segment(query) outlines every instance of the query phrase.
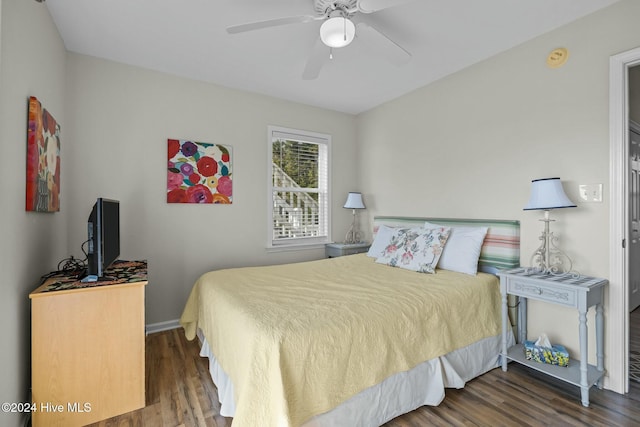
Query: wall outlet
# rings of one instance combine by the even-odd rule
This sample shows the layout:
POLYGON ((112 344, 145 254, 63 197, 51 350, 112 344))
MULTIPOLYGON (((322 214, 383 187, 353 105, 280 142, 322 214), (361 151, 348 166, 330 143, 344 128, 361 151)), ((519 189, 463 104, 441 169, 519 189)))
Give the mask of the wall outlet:
POLYGON ((583 202, 595 202, 597 203, 602 202, 602 198, 603 184, 580 184, 579 187, 579 191, 580 197, 583 202))

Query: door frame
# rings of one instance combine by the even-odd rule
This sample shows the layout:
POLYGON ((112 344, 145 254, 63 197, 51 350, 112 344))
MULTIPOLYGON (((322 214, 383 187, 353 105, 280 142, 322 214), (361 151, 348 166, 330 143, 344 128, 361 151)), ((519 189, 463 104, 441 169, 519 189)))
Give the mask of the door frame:
POLYGON ((628 69, 633 66, 640 65, 640 47, 610 57, 610 196, 610 226, 609 274, 607 334, 608 338, 607 354, 608 360, 608 388, 619 393, 628 393, 629 388, 628 369, 629 335, 629 312, 628 252, 623 245, 629 238, 628 188, 629 124, 629 115, 628 100, 629 96, 628 69))
MULTIPOLYGON (((634 254, 629 244, 629 260, 628 269, 629 267, 628 312, 631 313, 634 309, 634 303, 636 308, 640 307, 640 292, 633 297, 632 286, 633 277, 631 277, 632 273, 633 259, 632 257, 634 254)), ((629 118, 629 139, 628 146, 630 151, 628 157, 630 160, 628 164, 633 164, 632 160, 632 154, 631 150, 634 144, 632 135, 635 134, 640 138, 640 125, 629 118)), ((632 193, 634 189, 631 183, 633 179, 630 173, 631 180, 629 181, 629 185, 631 185, 629 198, 630 202, 629 212, 632 212, 633 197, 632 193)), ((633 218, 630 216, 629 226, 631 226, 629 233, 631 244, 634 242, 633 227, 633 218)), ((638 247, 635 252, 636 260, 640 253, 640 247, 638 247)), ((637 191, 638 176, 636 175, 636 189, 637 191)), ((640 139, 636 139, 636 144, 640 144, 640 139)), ((636 148, 636 155, 638 155, 637 146, 636 148)), ((636 174, 640 172, 636 168, 636 174)), ((638 219, 636 211, 636 222, 638 219)), ((636 157, 636 163, 639 159, 636 157)), ((639 270, 636 274, 640 274, 639 270)), ((631 333, 630 329, 629 325, 629 333, 631 333)), ((639 237, 636 234, 636 239, 639 237)))

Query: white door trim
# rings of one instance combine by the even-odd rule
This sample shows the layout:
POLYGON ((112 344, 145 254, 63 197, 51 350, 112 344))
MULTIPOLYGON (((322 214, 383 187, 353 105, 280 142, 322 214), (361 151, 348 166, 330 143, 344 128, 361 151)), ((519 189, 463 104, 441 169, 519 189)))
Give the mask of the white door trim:
POLYGON ((623 247, 622 241, 628 241, 629 235, 628 218, 628 175, 629 171, 628 162, 629 151, 628 142, 629 121, 628 100, 628 67, 640 64, 640 47, 611 57, 610 62, 610 256, 608 300, 607 341, 608 375, 607 388, 620 393, 628 393, 628 332, 629 328, 628 317, 628 252, 623 247))

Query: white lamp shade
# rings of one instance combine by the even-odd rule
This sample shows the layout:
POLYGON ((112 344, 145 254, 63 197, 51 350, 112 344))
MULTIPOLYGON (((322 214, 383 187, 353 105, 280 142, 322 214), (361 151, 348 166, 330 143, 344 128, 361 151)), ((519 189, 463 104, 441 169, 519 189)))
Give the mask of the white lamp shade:
POLYGON ((365 206, 363 202, 361 193, 359 192, 349 192, 348 195, 347 199, 343 207, 345 208, 352 209, 365 209, 365 206))
POLYGON ((524 210, 548 210, 560 208, 577 207, 566 195, 561 184, 560 178, 545 178, 543 179, 537 179, 532 181, 530 200, 524 210))
POLYGON ((323 43, 328 46, 334 48, 338 48, 346 46, 353 41, 355 34, 355 26, 352 21, 345 17, 338 16, 327 19, 321 26, 320 31, 320 36, 323 43))

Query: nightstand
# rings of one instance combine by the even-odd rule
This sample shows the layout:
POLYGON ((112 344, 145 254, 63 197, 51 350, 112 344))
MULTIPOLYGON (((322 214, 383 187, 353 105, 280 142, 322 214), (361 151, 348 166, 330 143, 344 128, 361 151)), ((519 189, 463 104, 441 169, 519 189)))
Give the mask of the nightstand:
POLYGON ((342 243, 330 243, 325 245, 325 255, 329 258, 355 254, 367 252, 369 250, 370 244, 366 242, 361 242, 352 244, 342 243))
POLYGON ((608 281, 605 279, 583 276, 541 274, 529 271, 525 268, 517 268, 498 273, 502 298, 502 369, 506 372, 508 359, 522 364, 581 388, 581 399, 583 406, 589 407, 589 388, 595 384, 601 389, 601 381, 604 374, 604 331, 603 308, 604 290, 608 281), (532 299, 578 309, 580 351, 577 357, 570 356, 569 366, 563 367, 541 363, 526 359, 523 341, 527 339, 527 299, 532 299), (518 312, 518 344, 507 349, 508 308, 507 303, 507 293, 520 297, 518 312), (597 366, 588 365, 588 344, 587 312, 591 306, 595 306, 597 366))

